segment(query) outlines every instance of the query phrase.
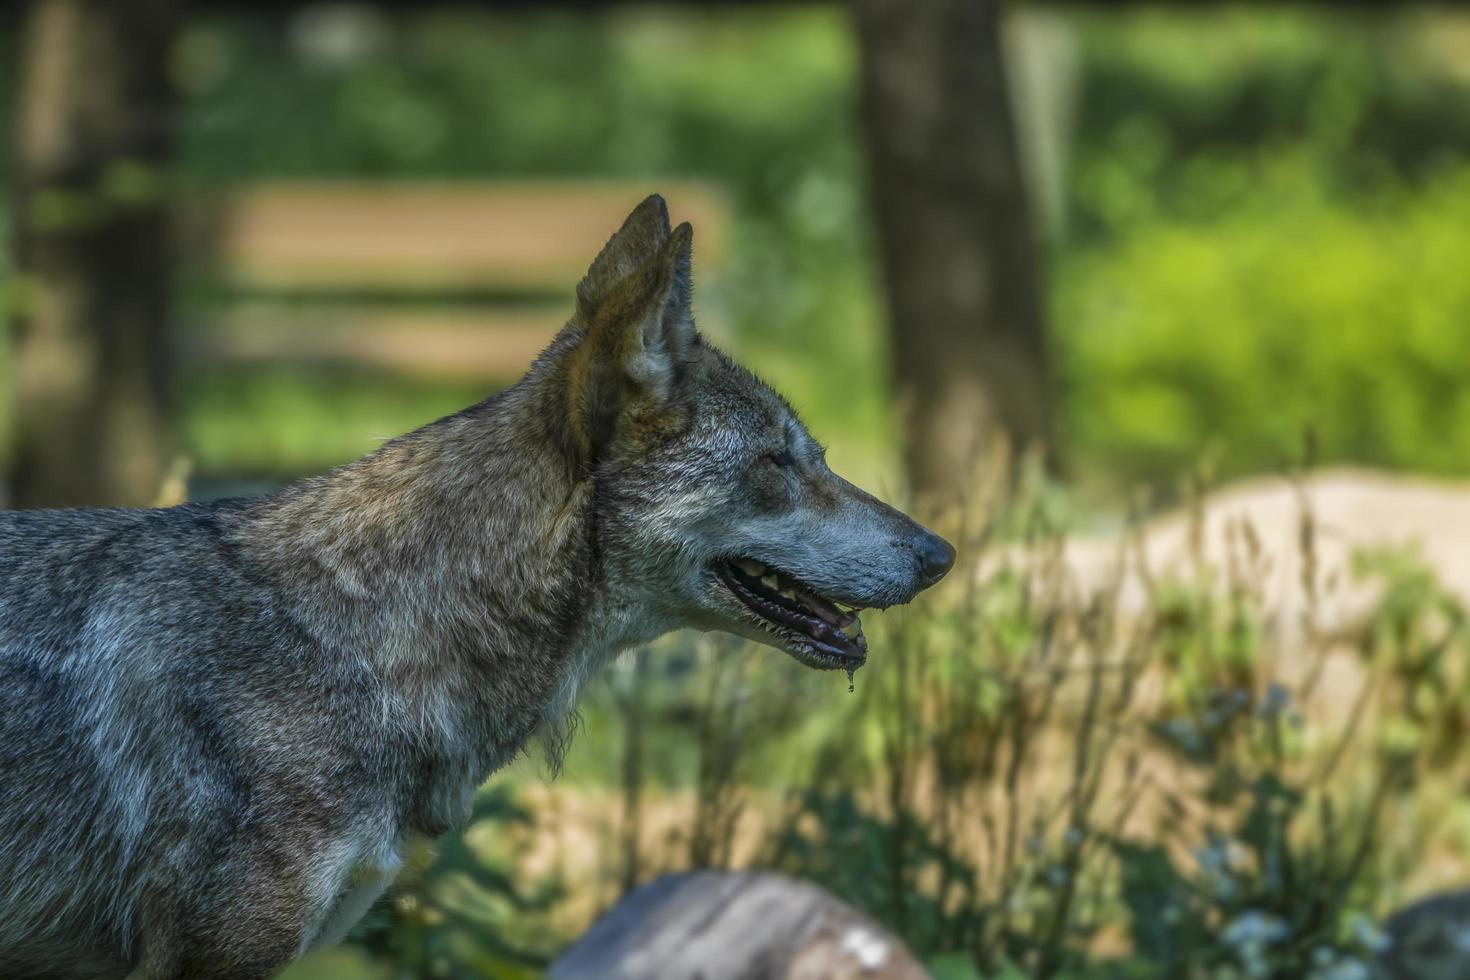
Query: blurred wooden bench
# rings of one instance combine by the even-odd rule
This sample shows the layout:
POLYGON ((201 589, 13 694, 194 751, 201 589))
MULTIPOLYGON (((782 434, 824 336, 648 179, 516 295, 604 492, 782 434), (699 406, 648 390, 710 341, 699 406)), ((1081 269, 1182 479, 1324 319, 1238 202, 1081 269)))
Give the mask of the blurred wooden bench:
POLYGON ((598 250, 635 204, 654 189, 666 196, 675 220, 691 220, 696 228, 696 257, 702 269, 719 262, 729 215, 720 194, 708 185, 685 181, 358 181, 266 182, 241 187, 199 203, 186 222, 186 249, 211 285, 211 300, 195 316, 185 339, 186 356, 210 363, 246 364, 280 362, 358 365, 429 377, 508 379, 519 375, 570 315, 573 288, 598 250))

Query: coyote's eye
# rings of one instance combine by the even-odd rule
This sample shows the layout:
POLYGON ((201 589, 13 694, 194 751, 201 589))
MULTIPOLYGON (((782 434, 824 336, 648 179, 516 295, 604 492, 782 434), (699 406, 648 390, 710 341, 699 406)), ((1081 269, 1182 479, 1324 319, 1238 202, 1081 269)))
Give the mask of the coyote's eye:
POLYGON ((765 457, 768 462, 779 468, 786 468, 794 465, 794 460, 789 451, 783 449, 780 451, 769 453, 765 457))

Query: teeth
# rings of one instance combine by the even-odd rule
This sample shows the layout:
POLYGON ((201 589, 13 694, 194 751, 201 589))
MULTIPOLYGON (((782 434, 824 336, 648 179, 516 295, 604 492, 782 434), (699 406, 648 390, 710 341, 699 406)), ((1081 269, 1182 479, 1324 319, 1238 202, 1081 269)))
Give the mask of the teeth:
POLYGON ((758 562, 748 559, 742 559, 736 562, 736 567, 746 574, 752 577, 759 577, 766 571, 765 566, 758 562))
POLYGON ((779 582, 776 574, 765 574, 760 580, 762 584, 773 590, 779 590, 779 582))
POLYGON ((790 588, 781 590, 780 594, 784 597, 793 601, 797 600, 797 596, 795 590, 790 588))

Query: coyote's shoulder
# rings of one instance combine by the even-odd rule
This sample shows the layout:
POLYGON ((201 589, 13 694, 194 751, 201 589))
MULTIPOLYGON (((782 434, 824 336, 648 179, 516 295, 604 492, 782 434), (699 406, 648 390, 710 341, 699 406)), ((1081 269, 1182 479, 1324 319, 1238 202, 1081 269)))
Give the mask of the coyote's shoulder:
MULTIPOLYGON (((0 878, 27 886, 11 895, 0 921, 0 971, 90 923, 108 923, 111 934, 96 936, 98 962, 146 932, 149 902, 174 903, 172 878, 258 878, 263 846, 271 859, 301 866, 287 917, 319 932, 346 873, 361 866, 391 872, 404 835, 442 833, 463 820, 478 782, 513 756, 552 710, 587 645, 578 638, 593 591, 587 493, 575 489, 554 449, 543 459, 525 445, 486 437, 472 412, 395 441, 364 461, 268 497, 148 511, 81 510, 0 514, 0 771, 0 878)), ((304 940, 299 927, 276 955, 294 955, 304 940)), ((483 411, 509 411, 510 393, 483 411)), ((240 897, 239 901, 283 901, 283 896, 240 897)))

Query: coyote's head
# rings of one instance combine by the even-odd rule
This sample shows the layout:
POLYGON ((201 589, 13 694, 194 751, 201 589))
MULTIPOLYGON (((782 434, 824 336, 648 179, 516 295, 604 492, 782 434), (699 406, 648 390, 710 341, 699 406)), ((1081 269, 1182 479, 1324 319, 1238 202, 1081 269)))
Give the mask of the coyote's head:
POLYGON ((597 532, 611 606, 647 620, 657 632, 678 626, 727 631, 777 647, 811 667, 852 669, 865 662, 867 647, 857 612, 906 602, 948 573, 956 553, 942 538, 830 471, 821 448, 780 395, 706 342, 695 329, 691 309, 691 228, 686 222, 671 230, 663 200, 655 195, 639 206, 600 253, 578 289, 577 315, 568 330, 580 337, 565 363, 571 450, 597 473, 597 532))

